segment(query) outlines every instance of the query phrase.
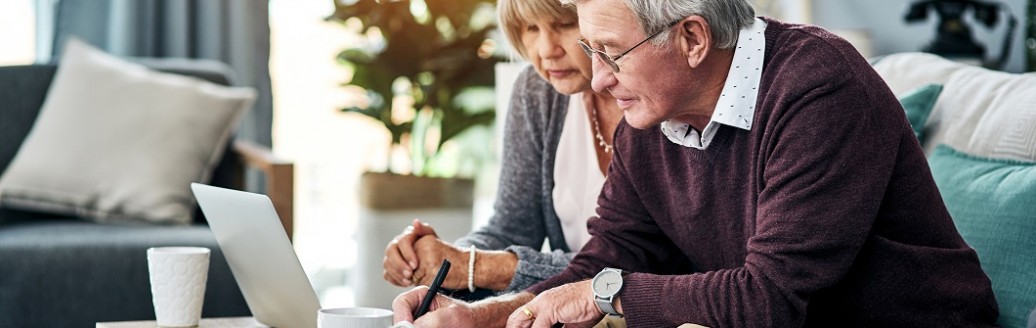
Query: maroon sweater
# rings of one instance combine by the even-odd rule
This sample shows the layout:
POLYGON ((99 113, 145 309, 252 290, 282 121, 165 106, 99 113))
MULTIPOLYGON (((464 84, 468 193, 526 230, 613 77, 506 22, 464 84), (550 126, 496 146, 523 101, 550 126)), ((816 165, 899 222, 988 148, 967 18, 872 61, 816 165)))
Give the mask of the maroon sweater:
POLYGON ((684 322, 716 327, 995 327, 998 311, 989 280, 980 267, 976 253, 960 237, 942 201, 922 151, 895 96, 861 56, 845 41, 817 27, 787 24, 769 20, 766 55, 755 119, 751 131, 723 126, 705 151, 672 144, 657 127, 639 131, 622 122, 615 135, 616 151, 599 201, 598 216, 587 223, 592 238, 563 273, 528 289, 537 294, 552 287, 593 277, 605 266, 629 270, 620 297, 629 327, 674 327, 684 322))

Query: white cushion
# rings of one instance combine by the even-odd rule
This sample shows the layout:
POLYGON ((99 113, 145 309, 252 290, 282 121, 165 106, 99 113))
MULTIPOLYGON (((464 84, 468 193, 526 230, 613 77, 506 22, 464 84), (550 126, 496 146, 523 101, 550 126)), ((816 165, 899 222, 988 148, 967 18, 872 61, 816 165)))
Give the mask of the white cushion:
POLYGON ((901 96, 907 92, 928 84, 945 84, 951 74, 961 69, 971 67, 965 64, 951 61, 939 56, 927 53, 910 52, 887 55, 872 66, 886 82, 890 88, 897 96, 901 96))
POLYGON ((879 73, 897 96, 923 85, 934 83, 944 86, 926 123, 926 138, 923 146, 929 155, 938 144, 946 144, 965 153, 985 157, 1029 161, 1036 161, 1036 101, 1036 74, 1011 74, 955 62, 936 55, 924 53, 901 53, 887 56, 874 65, 875 70, 879 73))
POLYGON ((979 68, 969 68, 955 73, 947 80, 926 125, 931 140, 926 141, 926 148, 933 148, 938 144, 943 143, 965 153, 984 157, 1017 160, 1031 162, 1036 161, 1036 74, 1013 74, 979 68))
POLYGON ((180 75, 157 72, 107 54, 75 39, 68 42, 47 96, 34 126, 0 180, 0 206, 73 215, 101 222, 143 220, 148 222, 185 224, 191 222, 194 201, 189 190, 189 182, 207 182, 233 129, 255 99, 255 91, 249 88, 231 88, 180 75))

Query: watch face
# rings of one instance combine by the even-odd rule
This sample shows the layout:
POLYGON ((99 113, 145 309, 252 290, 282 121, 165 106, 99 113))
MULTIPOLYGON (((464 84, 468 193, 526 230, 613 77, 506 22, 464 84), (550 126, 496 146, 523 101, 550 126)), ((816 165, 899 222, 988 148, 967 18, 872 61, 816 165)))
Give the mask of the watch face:
POLYGON ((618 271, 606 270, 597 275, 592 282, 593 286, 593 290, 599 297, 609 297, 617 294, 621 288, 623 283, 621 274, 618 271))

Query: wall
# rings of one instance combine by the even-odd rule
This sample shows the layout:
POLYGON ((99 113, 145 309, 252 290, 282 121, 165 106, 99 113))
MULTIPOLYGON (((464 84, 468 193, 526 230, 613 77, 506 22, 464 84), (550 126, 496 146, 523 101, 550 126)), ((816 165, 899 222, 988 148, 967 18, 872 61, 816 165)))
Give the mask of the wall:
MULTIPOLYGON (((870 35, 873 54, 879 56, 898 52, 917 51, 935 37, 936 14, 930 11, 928 21, 909 24, 902 20, 908 4, 913 1, 893 0, 814 0, 811 4, 812 23, 833 30, 864 30, 870 35)), ((1006 0, 998 2, 1007 5, 1012 15, 1019 21, 1013 36, 1012 46, 1005 70, 1012 72, 1023 72, 1025 67, 1024 43, 1026 0, 1006 0)), ((988 57, 995 57, 999 55, 1006 28, 1006 19, 1001 19, 993 29, 988 29, 983 25, 975 23, 971 25, 976 40, 987 49, 988 57)), ((970 12, 966 17, 971 18, 970 12)))

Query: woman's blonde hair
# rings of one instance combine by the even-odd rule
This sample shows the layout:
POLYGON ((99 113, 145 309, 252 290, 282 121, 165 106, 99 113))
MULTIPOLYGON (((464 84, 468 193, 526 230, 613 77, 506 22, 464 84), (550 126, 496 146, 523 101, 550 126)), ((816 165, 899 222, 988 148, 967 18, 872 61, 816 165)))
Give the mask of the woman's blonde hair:
POLYGON ((557 0, 498 0, 498 7, 499 23, 513 49, 524 58, 528 58, 522 40, 522 32, 526 25, 535 18, 552 22, 577 19, 575 8, 571 6, 564 6, 557 0))

